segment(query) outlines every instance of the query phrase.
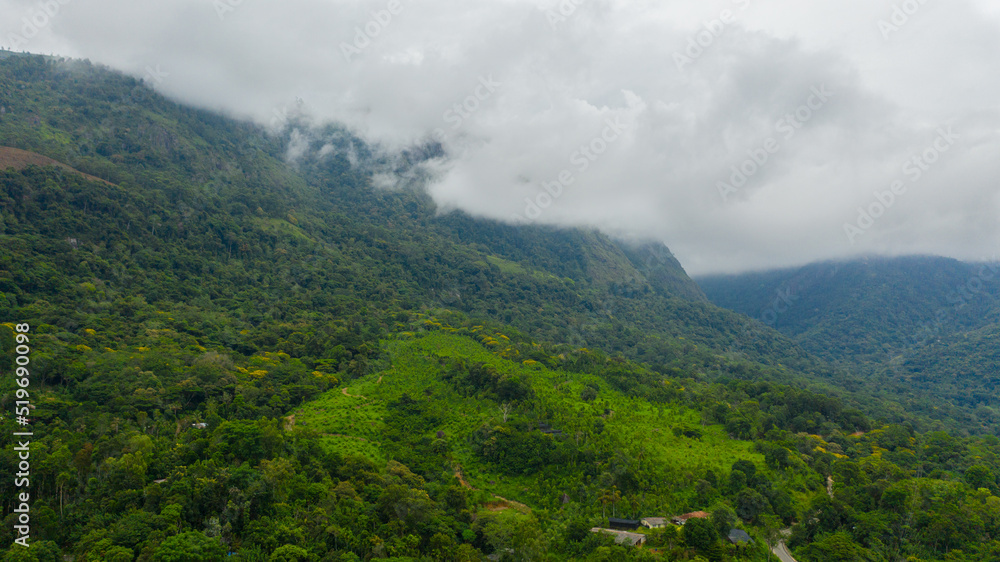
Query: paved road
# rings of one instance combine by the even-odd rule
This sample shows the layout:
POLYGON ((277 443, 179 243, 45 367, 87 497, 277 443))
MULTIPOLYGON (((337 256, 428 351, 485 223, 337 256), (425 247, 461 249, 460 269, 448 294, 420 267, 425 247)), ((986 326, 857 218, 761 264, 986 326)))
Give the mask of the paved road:
POLYGON ((773 553, 778 557, 781 562, 797 562, 795 558, 791 556, 784 542, 785 541, 779 541, 778 545, 773 548, 773 553))

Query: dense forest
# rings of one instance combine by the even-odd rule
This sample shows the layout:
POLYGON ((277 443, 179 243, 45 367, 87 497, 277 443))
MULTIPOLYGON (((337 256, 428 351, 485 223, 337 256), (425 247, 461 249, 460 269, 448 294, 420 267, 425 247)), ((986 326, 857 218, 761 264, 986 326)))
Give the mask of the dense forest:
POLYGON ((1000 402, 995 391, 1000 371, 1000 349, 995 338, 1000 331, 1000 264, 993 255, 978 263, 964 263, 952 259, 929 257, 875 258, 848 262, 815 264, 796 269, 698 279, 700 284, 715 303, 745 314, 788 335, 810 353, 862 376, 870 385, 872 394, 904 405, 907 410, 949 424, 953 430, 997 434, 1000 417, 1000 402))
POLYGON ((0 478, 1 540, 6 561, 164 561, 532 560, 768 560, 771 547, 784 540, 800 560, 985 560, 1000 554, 1000 439, 955 431, 962 418, 915 412, 867 387, 859 372, 754 319, 712 305, 662 244, 616 240, 592 231, 504 225, 454 213, 441 215, 419 187, 419 162, 442 156, 434 144, 391 158, 340 128, 292 121, 280 133, 169 101, 136 80, 84 62, 0 53, 0 144, 46 156, 62 165, 11 165, 0 172, 0 472, 18 472, 16 345, 30 345, 31 548, 15 545, 19 489, 12 478, 0 478), (644 532, 644 547, 628 547, 590 528, 608 526, 608 517, 668 517, 699 510, 711 516, 644 532), (410 187, 377 188, 374 177, 387 171, 415 180, 410 187), (308 138, 309 150, 290 160, 287 147, 291 137, 308 138), (755 542, 738 547, 725 540, 733 528, 747 530, 755 542))

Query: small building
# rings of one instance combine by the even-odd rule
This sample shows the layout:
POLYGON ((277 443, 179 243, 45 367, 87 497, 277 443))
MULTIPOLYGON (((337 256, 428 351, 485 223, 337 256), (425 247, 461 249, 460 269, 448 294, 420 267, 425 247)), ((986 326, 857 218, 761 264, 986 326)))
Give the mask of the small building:
POLYGON ((668 519, 664 517, 648 517, 641 520, 642 525, 648 528, 652 529, 661 528, 665 527, 668 522, 668 519))
POLYGON ((700 519, 706 519, 710 517, 709 513, 702 511, 697 511, 678 516, 675 517, 671 520, 673 524, 683 526, 688 520, 697 518, 700 519))
POLYGON ((610 529, 598 528, 596 527, 591 529, 591 532, 596 533, 605 533, 613 536, 616 544, 627 546, 641 547, 645 542, 647 538, 645 535, 625 531, 610 529))
POLYGON ((205 429, 209 426, 208 425, 207 423, 193 423, 192 426, 193 427, 197 429, 205 429))
POLYGON ((555 429, 549 424, 539 422, 539 429, 543 434, 552 435, 562 435, 562 430, 555 429))
POLYGON ((729 531, 728 539, 731 544, 739 546, 746 545, 752 545, 754 542, 750 535, 744 531, 739 529, 734 528, 729 531))
POLYGON ((641 526, 641 522, 638 520, 632 520, 616 518, 609 518, 609 526, 611 529, 622 530, 637 530, 641 526))

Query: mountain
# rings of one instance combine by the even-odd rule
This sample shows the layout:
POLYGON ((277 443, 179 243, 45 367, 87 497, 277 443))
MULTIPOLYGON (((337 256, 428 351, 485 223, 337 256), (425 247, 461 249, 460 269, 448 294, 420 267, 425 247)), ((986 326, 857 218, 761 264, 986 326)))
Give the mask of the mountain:
POLYGON ((809 352, 863 375, 881 395, 934 418, 959 420, 969 430, 994 432, 1000 401, 995 396, 997 356, 992 337, 1000 328, 1000 266, 996 263, 966 263, 939 257, 907 257, 899 258, 872 258, 849 262, 813 264, 799 268, 728 276, 710 276, 697 281, 713 303, 745 314, 781 331, 809 352))
MULTIPOLYGON (((166 101, 132 78, 105 72, 84 63, 47 58, 9 57, 5 62, 6 80, 0 93, 5 143, 43 156, 115 185, 110 190, 56 174, 49 192, 37 192, 32 174, 53 174, 36 170, 22 170, 15 199, 9 198, 4 221, 19 225, 13 199, 39 205, 16 211, 46 218, 50 224, 24 224, 28 231, 55 240, 77 240, 77 247, 55 247, 62 251, 95 251, 109 262, 107 272, 96 272, 90 258, 75 282, 107 285, 118 298, 142 298, 150 304, 168 297, 220 307, 237 322, 219 342, 242 350, 287 338, 263 334, 280 322, 300 322, 277 303, 290 299, 351 309, 361 324, 378 324, 376 317, 424 307, 446 308, 507 323, 547 341, 590 346, 639 358, 696 345, 722 353, 733 350, 774 370, 791 365, 823 384, 831 372, 773 330, 749 330, 744 318, 710 304, 663 244, 616 241, 594 231, 506 225, 457 213, 442 214, 419 188, 374 188, 373 176, 389 168, 401 178, 420 173, 414 165, 439 153, 434 146, 415 149, 396 159, 386 158, 342 128, 292 123, 283 135, 166 101), (302 146, 292 164, 285 163, 292 137, 302 146), (225 276, 201 263, 207 260, 222 260, 225 276), (154 265, 165 266, 149 277, 141 270, 154 265), (236 281, 253 280, 254 286, 233 286, 236 281)), ((44 268, 28 251, 10 271, 44 268)), ((13 287, 4 292, 20 302, 41 297, 13 287)))
MULTIPOLYGON (((294 119, 280 132, 175 103, 128 76, 80 61, 3 53, 0 62, 0 230, 0 373, 4 417, 0 421, 0 471, 13 475, 22 468, 15 434, 30 428, 30 488, 0 478, 0 541, 9 547, 4 560, 338 560, 533 560, 732 559, 738 551, 721 540, 733 526, 751 531, 757 542, 738 553, 742 560, 768 560, 767 540, 794 523, 790 545, 801 559, 988 559, 1000 550, 999 440, 941 431, 955 426, 957 418, 911 411, 867 388, 857 373, 812 355, 787 335, 710 302, 663 244, 616 239, 596 231, 498 223, 439 209, 421 188, 421 162, 443 156, 439 145, 420 146, 389 156, 342 128, 294 119), (589 529, 608 524, 608 516, 659 517, 703 510, 713 517, 646 533, 649 549, 631 549, 589 529)), ((986 352, 992 335, 987 325, 948 350, 986 352)))

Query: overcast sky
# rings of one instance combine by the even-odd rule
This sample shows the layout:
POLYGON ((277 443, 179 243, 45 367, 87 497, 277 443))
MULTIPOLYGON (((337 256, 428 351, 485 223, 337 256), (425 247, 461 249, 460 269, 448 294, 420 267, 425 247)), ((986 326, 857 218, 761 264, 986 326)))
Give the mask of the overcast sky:
POLYGON ((49 0, 49 16, 38 0, 0 0, 0 46, 85 58, 149 79, 157 90, 182 101, 269 123, 297 101, 317 120, 338 120, 391 150, 437 137, 450 156, 430 166, 436 180, 427 187, 441 206, 509 221, 598 226, 607 231, 663 239, 692 274, 767 268, 856 255, 930 253, 966 259, 989 259, 1000 252, 1000 4, 994 0, 709 0, 692 1, 544 0, 281 0, 49 0))

